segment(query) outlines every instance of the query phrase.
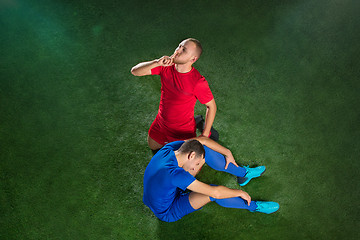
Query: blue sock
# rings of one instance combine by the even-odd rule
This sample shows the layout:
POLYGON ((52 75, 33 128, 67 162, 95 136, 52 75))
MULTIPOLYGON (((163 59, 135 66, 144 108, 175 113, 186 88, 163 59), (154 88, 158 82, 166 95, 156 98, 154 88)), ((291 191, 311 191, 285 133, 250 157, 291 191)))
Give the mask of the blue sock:
POLYGON ((243 199, 239 197, 229 198, 221 199, 217 199, 210 197, 210 200, 215 202, 219 205, 223 207, 229 208, 233 208, 246 209, 250 211, 255 211, 255 210, 257 207, 255 201, 251 201, 250 204, 250 206, 248 206, 247 202, 243 199))
POLYGON ((211 149, 206 146, 204 146, 205 150, 205 162, 212 168, 216 170, 226 172, 239 177, 244 177, 246 173, 246 169, 242 167, 237 167, 233 164, 231 162, 226 170, 225 168, 226 162, 225 157, 221 154, 211 149))

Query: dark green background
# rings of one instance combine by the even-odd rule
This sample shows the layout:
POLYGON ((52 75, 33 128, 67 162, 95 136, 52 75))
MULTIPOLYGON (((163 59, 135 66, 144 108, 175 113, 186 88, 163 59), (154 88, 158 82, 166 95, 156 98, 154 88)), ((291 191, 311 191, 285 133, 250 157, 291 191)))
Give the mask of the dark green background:
MULTIPOLYGON (((253 1, 69 1, 0 0, 0 74, 0 239, 307 239, 359 239, 360 96, 360 2, 355 0, 253 1), (231 149, 239 164, 266 165, 268 170, 264 176, 249 183, 244 189, 255 199, 278 201, 282 207, 277 213, 270 215, 223 208, 213 203, 175 223, 161 223, 142 202, 142 179, 144 171, 152 155, 146 144, 147 131, 156 114, 160 95, 160 82, 158 76, 135 77, 130 74, 130 68, 139 62, 171 54, 182 39, 193 36, 203 42, 204 54, 195 66, 207 79, 216 99, 218 110, 214 125, 220 133, 221 143, 231 149)), ((204 181, 238 188, 233 176, 204 167, 198 178, 204 181)), ((196 114, 205 114, 204 106, 196 105, 196 114)))

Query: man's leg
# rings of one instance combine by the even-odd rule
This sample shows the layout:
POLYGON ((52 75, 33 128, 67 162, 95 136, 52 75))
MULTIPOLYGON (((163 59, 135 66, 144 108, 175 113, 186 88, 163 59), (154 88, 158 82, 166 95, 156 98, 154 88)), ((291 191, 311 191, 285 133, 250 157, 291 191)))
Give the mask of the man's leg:
POLYGON ((212 201, 216 202, 219 205, 223 207, 231 208, 246 209, 250 211, 257 211, 257 206, 255 202, 251 200, 250 206, 241 198, 239 197, 223 199, 216 199, 209 197, 209 196, 194 192, 190 192, 192 193, 186 194, 181 196, 175 200, 169 214, 168 218, 163 221, 171 222, 176 221, 186 215, 198 210, 204 206, 208 203, 212 201), (175 218, 172 216, 176 216, 175 218))
POLYGON ((242 167, 236 167, 234 164, 230 163, 227 169, 225 169, 226 161, 225 157, 221 154, 205 146, 204 145, 205 151, 205 162, 212 168, 219 171, 227 172, 233 175, 240 177, 244 177, 246 173, 246 169, 242 167))
POLYGON ((193 192, 191 192, 189 196, 189 201, 192 207, 197 210, 198 209, 199 209, 208 203, 211 202, 210 197, 199 193, 193 192))
POLYGON ((151 150, 156 151, 163 147, 163 145, 157 142, 148 135, 147 141, 148 139, 148 144, 151 150))
POLYGON ((185 216, 198 210, 204 205, 210 201, 209 197, 206 198, 206 196, 198 193, 190 192, 185 193, 183 192, 176 196, 171 206, 168 210, 166 214, 160 218, 161 220, 169 222, 173 222, 178 220, 185 216))
POLYGON ((215 199, 210 197, 211 201, 213 201, 220 205, 220 206, 228 208, 233 208, 246 209, 250 211, 251 212, 259 212, 269 214, 276 212, 279 208, 280 207, 278 203, 269 201, 251 201, 249 206, 246 201, 239 197, 230 198, 222 199, 215 199))
POLYGON ((219 205, 223 207, 229 208, 233 208, 244 209, 251 211, 256 211, 257 207, 258 207, 255 201, 251 201, 250 206, 248 206, 247 202, 241 198, 239 197, 220 199, 216 199, 199 193, 191 192, 189 196, 189 200, 192 207, 197 210, 204 206, 208 203, 212 201, 216 202, 219 205))
POLYGON ((151 125, 149 130, 148 133, 148 139, 147 137, 149 147, 153 152, 154 156, 158 150, 165 145, 166 139, 165 135, 164 130, 161 126, 158 119, 156 117, 155 119, 151 125))
POLYGON ((266 168, 264 166, 254 167, 256 168, 244 167, 237 167, 233 164, 231 163, 229 164, 227 169, 225 169, 226 161, 225 157, 221 154, 205 146, 204 145, 205 151, 205 162, 212 168, 216 170, 226 172, 231 174, 237 176, 237 180, 240 186, 244 186, 252 179, 260 176, 265 172, 266 168))
POLYGON ((223 207, 230 208, 246 209, 253 212, 254 211, 256 210, 257 206, 255 201, 251 201, 249 206, 245 200, 239 197, 232 197, 234 198, 230 198, 220 199, 210 198, 210 200, 215 202, 219 205, 223 207))
MULTIPOLYGON (((247 202, 243 199, 239 197, 220 199, 216 199, 203 194, 198 193, 194 192, 191 192, 189 196, 189 200, 190 204, 193 208, 197 210, 204 206, 208 203, 212 201, 216 202, 219 205, 223 207, 232 208, 246 209, 250 211, 255 211, 257 207, 255 201, 251 201, 250 206, 248 206, 247 202)), ((211 184, 213 186, 217 186, 212 184, 211 184)))

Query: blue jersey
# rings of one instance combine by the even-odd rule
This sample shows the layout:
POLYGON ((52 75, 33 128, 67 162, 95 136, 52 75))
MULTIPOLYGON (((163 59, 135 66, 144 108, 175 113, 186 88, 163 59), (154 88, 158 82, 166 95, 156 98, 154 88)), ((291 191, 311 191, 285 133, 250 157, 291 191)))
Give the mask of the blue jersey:
POLYGON ((188 186, 195 180, 194 176, 184 170, 183 168, 179 167, 174 151, 180 148, 184 141, 177 141, 168 144, 158 151, 158 153, 152 158, 145 171, 144 176, 144 189, 143 202, 153 211, 155 215, 161 219, 167 215, 171 208, 174 201, 180 194, 182 189, 184 192, 188 186))

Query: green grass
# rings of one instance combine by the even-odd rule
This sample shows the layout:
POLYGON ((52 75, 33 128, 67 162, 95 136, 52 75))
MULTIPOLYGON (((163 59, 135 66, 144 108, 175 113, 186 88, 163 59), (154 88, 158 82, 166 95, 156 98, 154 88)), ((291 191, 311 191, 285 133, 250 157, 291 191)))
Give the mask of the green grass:
MULTIPOLYGON (((359 198, 360 92, 360 4, 355 0, 285 1, 215 1, 155 1, 17 1, 0 1, 0 46, 2 56, 0 65, 0 239, 322 239, 359 239, 360 208, 357 203, 359 198), (156 115, 160 96, 160 80, 155 76, 137 78, 130 74, 131 67, 141 61, 150 60, 172 52, 179 42, 186 37, 195 37, 203 43, 204 54, 195 66, 207 79, 216 99, 218 110, 214 126, 220 133, 220 142, 231 149, 239 164, 267 165, 267 174, 243 187, 254 199, 271 200, 281 203, 280 211, 271 215, 254 214, 246 211, 223 208, 215 204, 210 204, 199 211, 171 224, 160 222, 142 202, 142 180, 144 171, 152 155, 146 144, 147 131, 156 115)), ((237 188, 235 177, 204 167, 198 178, 206 182, 237 188)), ((205 114, 204 106, 196 105, 196 114, 205 114)))

